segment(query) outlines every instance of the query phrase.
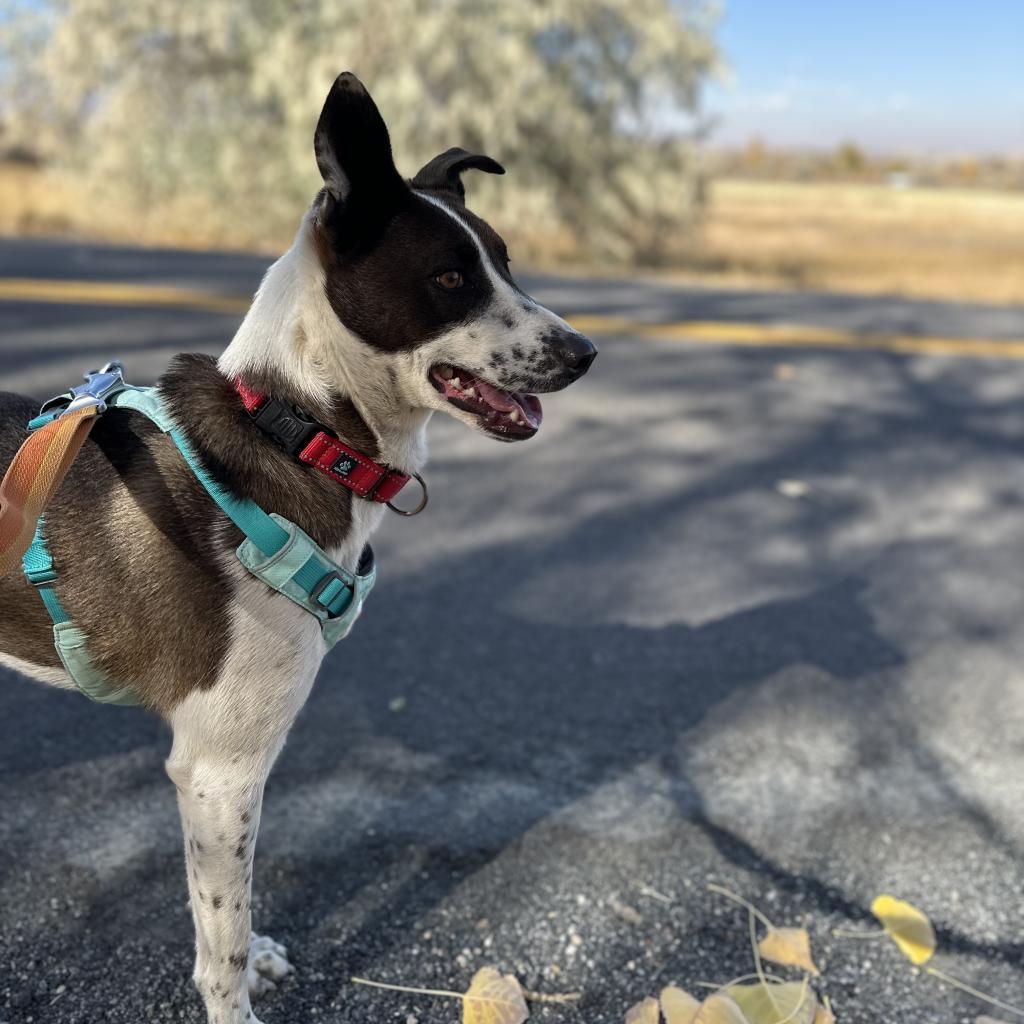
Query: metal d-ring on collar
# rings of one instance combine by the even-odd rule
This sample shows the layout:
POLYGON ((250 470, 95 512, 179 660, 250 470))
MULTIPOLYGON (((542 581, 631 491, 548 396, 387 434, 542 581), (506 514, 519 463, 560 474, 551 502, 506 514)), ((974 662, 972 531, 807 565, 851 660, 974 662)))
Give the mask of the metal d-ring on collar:
POLYGON ((402 516, 409 517, 417 515, 425 509, 428 503, 429 497, 427 486, 422 476, 418 473, 413 473, 409 475, 418 482, 421 488, 421 498, 419 503, 413 510, 405 510, 397 507, 390 501, 386 502, 387 507, 396 513, 402 516))

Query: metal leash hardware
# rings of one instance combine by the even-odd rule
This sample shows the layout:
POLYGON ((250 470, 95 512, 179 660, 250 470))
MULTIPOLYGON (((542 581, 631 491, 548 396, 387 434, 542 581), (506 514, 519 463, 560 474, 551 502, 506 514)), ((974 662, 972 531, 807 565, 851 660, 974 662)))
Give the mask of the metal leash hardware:
POLYGON ((412 473, 410 477, 414 479, 419 483, 422 492, 419 504, 413 510, 405 510, 396 506, 390 501, 386 501, 386 506, 394 512, 402 516, 409 517, 417 515, 425 509, 429 500, 429 496, 427 486, 422 476, 418 473, 412 473))
POLYGON ((96 406, 99 414, 106 411, 106 398, 130 386, 125 383, 123 375, 124 368, 121 362, 114 360, 104 365, 100 370, 92 370, 83 374, 84 384, 71 389, 46 401, 40 409, 40 415, 60 408, 57 418, 67 413, 90 406, 96 406))

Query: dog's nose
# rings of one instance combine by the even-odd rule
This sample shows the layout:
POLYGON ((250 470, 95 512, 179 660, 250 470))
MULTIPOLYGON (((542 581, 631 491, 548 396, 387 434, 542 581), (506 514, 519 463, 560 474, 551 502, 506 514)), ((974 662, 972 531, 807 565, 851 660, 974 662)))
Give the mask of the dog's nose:
POLYGON ((574 331, 564 331, 558 337, 554 346, 557 356, 566 367, 580 376, 587 371, 596 357, 597 350, 593 343, 585 336, 574 331))

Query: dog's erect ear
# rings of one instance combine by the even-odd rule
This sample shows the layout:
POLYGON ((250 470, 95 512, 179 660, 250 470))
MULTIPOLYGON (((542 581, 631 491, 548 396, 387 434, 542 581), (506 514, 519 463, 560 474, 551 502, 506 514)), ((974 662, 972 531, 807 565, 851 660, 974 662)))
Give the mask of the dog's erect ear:
POLYGON ((359 202, 364 191, 367 200, 393 192, 405 191, 406 186, 394 165, 388 131, 379 110, 360 80, 353 73, 345 72, 336 79, 326 100, 318 122, 314 138, 316 160, 327 189, 337 202, 346 202, 353 194, 359 202))
POLYGON ((465 190, 461 180, 461 173, 466 170, 475 169, 498 175, 504 174, 505 170, 498 162, 484 155, 470 153, 463 149, 454 147, 434 158, 423 167, 411 181, 413 189, 438 190, 453 191, 461 201, 465 199, 465 190))

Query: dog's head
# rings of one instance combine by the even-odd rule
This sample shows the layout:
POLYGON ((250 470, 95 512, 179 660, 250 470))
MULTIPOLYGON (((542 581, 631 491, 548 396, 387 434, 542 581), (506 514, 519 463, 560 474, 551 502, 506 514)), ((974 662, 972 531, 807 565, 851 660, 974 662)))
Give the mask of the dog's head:
POLYGON ((541 407, 535 393, 558 391, 585 374, 597 352, 591 342, 523 292, 512 278, 506 244, 490 226, 466 208, 461 174, 470 168, 502 175, 503 167, 488 157, 453 148, 432 160, 407 182, 394 166, 387 127, 370 95, 355 76, 347 72, 337 78, 325 103, 315 134, 315 152, 325 187, 317 202, 315 232, 332 311, 361 344, 371 349, 375 363, 385 359, 391 381, 407 403, 416 408, 442 410, 496 438, 509 441, 533 437, 541 421, 541 407))

